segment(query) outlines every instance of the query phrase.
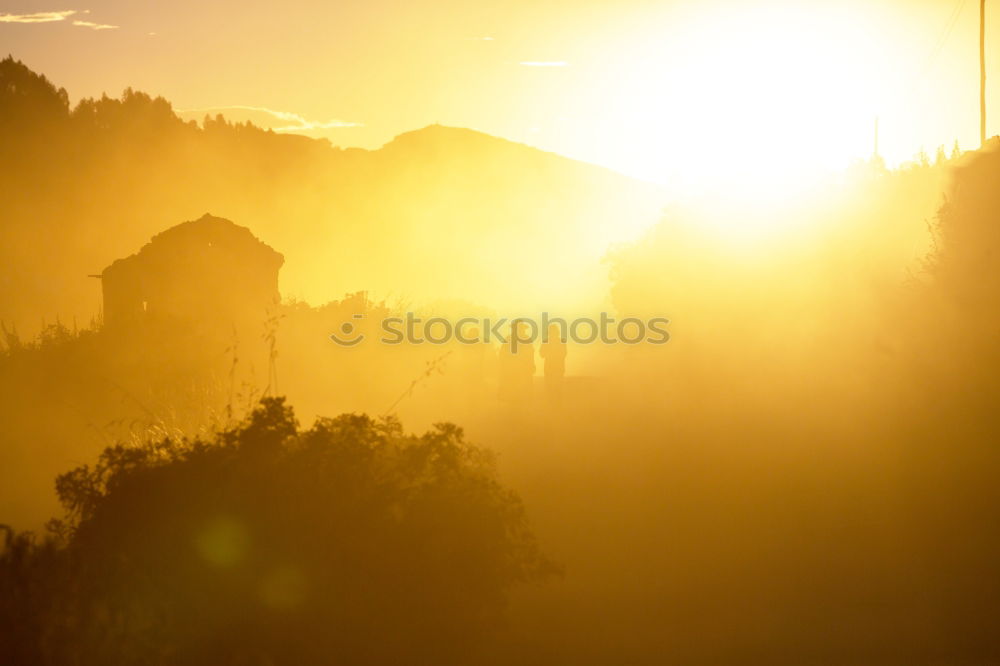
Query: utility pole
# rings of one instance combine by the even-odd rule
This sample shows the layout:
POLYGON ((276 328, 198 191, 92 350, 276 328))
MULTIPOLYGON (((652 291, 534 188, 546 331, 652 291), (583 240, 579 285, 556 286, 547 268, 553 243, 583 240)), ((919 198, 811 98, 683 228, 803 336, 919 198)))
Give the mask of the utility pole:
POLYGON ((980 52, 980 130, 981 146, 984 146, 986 142, 986 83, 985 40, 985 0, 980 0, 980 38, 979 42, 980 52))
POLYGON ((873 159, 877 160, 879 157, 879 118, 880 117, 876 116, 874 122, 874 140, 873 159))

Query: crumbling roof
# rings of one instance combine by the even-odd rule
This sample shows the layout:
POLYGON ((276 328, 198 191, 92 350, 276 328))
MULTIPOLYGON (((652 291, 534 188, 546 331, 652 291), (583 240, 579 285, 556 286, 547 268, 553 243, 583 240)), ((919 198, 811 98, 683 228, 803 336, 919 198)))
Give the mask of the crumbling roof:
POLYGON ((284 261, 283 255, 258 239, 249 229, 224 218, 216 217, 206 213, 199 219, 181 223, 156 235, 135 254, 117 260, 102 271, 102 277, 121 271, 133 270, 140 265, 151 268, 176 264, 180 261, 211 260, 221 252, 226 254, 239 253, 243 256, 251 256, 257 262, 265 262, 279 269, 284 261))

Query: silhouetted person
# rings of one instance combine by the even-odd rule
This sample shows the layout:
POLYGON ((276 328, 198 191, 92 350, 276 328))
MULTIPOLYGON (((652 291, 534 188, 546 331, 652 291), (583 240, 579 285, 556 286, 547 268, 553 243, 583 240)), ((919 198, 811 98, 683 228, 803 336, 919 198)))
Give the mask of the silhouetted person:
POLYGON ((482 396, 485 383, 487 352, 491 350, 491 344, 482 340, 479 327, 471 327, 465 331, 465 337, 473 342, 460 344, 458 348, 460 368, 459 373, 460 381, 457 387, 464 395, 467 402, 473 407, 482 396))
POLYGON ((530 400, 535 369, 534 355, 535 351, 530 337, 525 334, 523 322, 516 321, 512 323, 510 337, 500 350, 500 373, 499 396, 502 401, 513 403, 523 403, 530 400))
POLYGON ((551 325, 545 340, 540 344, 540 355, 543 360, 543 367, 546 395, 547 399, 554 404, 561 403, 565 373, 565 361, 567 354, 566 341, 562 338, 560 329, 558 325, 551 325))

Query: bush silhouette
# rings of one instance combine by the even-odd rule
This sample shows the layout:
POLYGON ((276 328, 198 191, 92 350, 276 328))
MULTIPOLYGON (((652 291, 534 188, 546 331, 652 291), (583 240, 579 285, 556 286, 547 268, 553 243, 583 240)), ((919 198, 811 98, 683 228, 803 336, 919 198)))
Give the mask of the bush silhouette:
POLYGON ((353 415, 319 420, 310 430, 301 429, 283 398, 265 398, 245 422, 206 441, 164 441, 140 447, 120 445, 108 448, 94 467, 84 466, 58 477, 57 490, 68 516, 56 526, 64 543, 34 543, 25 535, 10 535, 0 563, 0 622, 9 645, 0 646, 19 663, 212 663, 443 663, 466 659, 502 617, 506 592, 513 584, 545 575, 550 567, 536 546, 518 497, 498 483, 492 455, 465 442, 460 428, 443 424, 421 436, 404 435, 398 422, 353 415))

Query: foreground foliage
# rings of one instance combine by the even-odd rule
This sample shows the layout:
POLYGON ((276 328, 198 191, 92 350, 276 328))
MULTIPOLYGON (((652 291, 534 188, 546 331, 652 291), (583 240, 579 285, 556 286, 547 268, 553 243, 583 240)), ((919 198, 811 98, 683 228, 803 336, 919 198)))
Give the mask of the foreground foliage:
POLYGON ((8 533, 0 564, 0 648, 10 663, 92 664, 127 663, 361 663, 444 662, 463 658, 501 619, 506 591, 514 584, 544 575, 550 567, 538 551, 518 497, 498 483, 492 455, 465 442, 460 428, 444 424, 421 436, 404 435, 398 422, 351 415, 322 420, 303 431, 282 398, 265 398, 245 422, 210 439, 109 447, 95 466, 83 466, 59 477, 56 488, 68 515, 53 527, 60 538, 38 543, 28 535, 8 533))

